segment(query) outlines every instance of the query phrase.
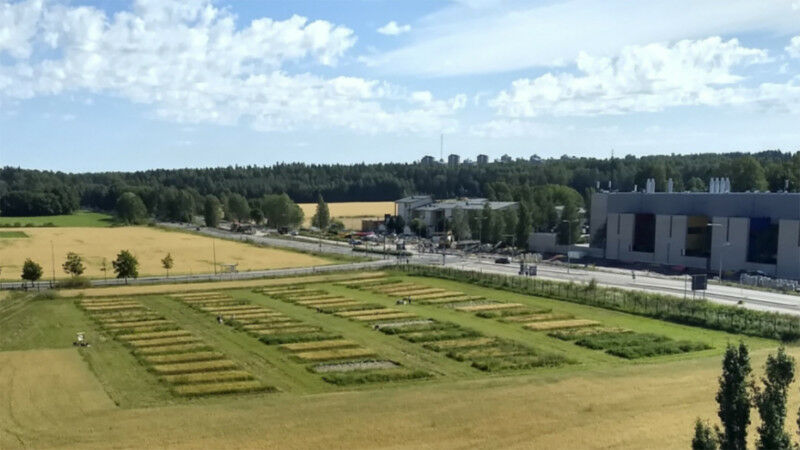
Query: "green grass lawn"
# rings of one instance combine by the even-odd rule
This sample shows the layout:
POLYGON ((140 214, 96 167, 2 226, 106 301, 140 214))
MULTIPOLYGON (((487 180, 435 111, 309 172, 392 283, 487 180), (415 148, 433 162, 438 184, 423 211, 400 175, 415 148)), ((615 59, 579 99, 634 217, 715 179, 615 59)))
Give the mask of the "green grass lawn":
POLYGON ((21 231, 0 231, 0 238, 27 238, 28 236, 27 234, 21 231))
POLYGON ((0 227, 13 227, 18 226, 22 227, 31 225, 36 226, 78 227, 107 227, 113 225, 113 217, 107 214, 84 211, 79 211, 69 215, 42 216, 20 217, 14 217, 0 216, 0 227))

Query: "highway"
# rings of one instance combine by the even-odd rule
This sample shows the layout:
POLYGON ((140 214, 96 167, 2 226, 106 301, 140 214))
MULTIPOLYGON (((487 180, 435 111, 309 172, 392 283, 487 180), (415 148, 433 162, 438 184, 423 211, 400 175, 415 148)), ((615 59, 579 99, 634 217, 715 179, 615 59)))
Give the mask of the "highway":
MULTIPOLYGON (((537 277, 544 279, 582 283, 587 283, 593 278, 602 286, 641 291, 692 298, 692 292, 687 277, 659 275, 644 271, 635 271, 635 278, 630 270, 600 267, 592 269, 583 269, 572 267, 568 271, 565 265, 545 263, 539 263, 537 277)), ((741 301, 741 306, 756 310, 781 312, 800 316, 800 295, 786 294, 776 292, 739 287, 720 285, 710 281, 706 293, 697 292, 693 298, 701 298, 721 304, 736 305, 741 301)), ((408 259, 410 263, 433 265, 443 265, 454 268, 517 276, 519 267, 518 263, 504 264, 495 264, 493 255, 474 256, 451 253, 444 255, 440 253, 416 253, 408 259)), ((198 232, 216 237, 243 240, 250 240, 267 245, 315 252, 353 255, 351 248, 340 242, 324 240, 312 242, 298 240, 287 237, 250 236, 233 233, 222 230, 201 227, 198 232)), ((381 255, 361 253, 359 255, 379 259, 381 255)), ((392 257, 387 257, 386 264, 391 264, 392 257)), ((174 224, 168 224, 172 227, 179 227, 174 224)))
MULTIPOLYGON (((444 255, 440 253, 414 253, 410 258, 400 258, 367 253, 357 253, 373 261, 291 269, 284 269, 218 274, 202 274, 165 277, 158 276, 127 280, 129 284, 145 284, 246 279, 298 275, 334 271, 359 270, 369 270, 407 262, 419 264, 444 266, 452 268, 517 276, 519 269, 518 263, 496 264, 492 255, 476 256, 451 253, 444 255)), ((572 267, 568 270, 564 264, 539 263, 537 277, 541 279, 587 283, 594 279, 601 286, 671 295, 689 298, 693 297, 687 277, 662 275, 646 272, 600 267, 589 269, 572 267)), ((800 296, 769 291, 722 285, 709 282, 707 292, 697 292, 694 297, 728 305, 738 305, 755 310, 770 311, 800 315, 800 296)), ((245 235, 217 229, 176 224, 162 223, 164 227, 186 230, 222 239, 230 239, 303 251, 354 256, 351 246, 341 242, 303 238, 245 235)), ((109 279, 105 280, 91 280, 94 286, 124 285, 125 280, 109 279)), ((19 289, 21 282, 9 283, 0 283, 0 289, 19 289)), ((50 281, 41 281, 34 287, 41 289, 50 288, 50 281)), ((382 248, 381 244, 374 248, 382 248)))

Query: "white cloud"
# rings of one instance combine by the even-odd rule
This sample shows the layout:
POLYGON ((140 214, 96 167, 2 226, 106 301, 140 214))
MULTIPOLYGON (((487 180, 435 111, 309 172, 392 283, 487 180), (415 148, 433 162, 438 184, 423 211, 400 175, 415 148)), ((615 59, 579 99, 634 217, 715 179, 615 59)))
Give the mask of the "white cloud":
POLYGON ((42 1, 38 0, 31 0, 18 3, 0 3, 0 55, 6 52, 11 56, 15 58, 26 58, 32 53, 31 41, 36 34, 37 24, 40 19, 42 8, 42 1))
POLYGON ((291 74, 289 69, 317 65, 334 66, 357 41, 350 28, 320 20, 312 21, 296 15, 282 21, 262 17, 240 27, 236 27, 236 18, 228 9, 215 7, 210 0, 172 1, 136 0, 130 11, 122 11, 111 16, 93 7, 76 7, 30 0, 12 4, 0 0, 0 56, 8 56, 5 64, 0 61, 0 99, 21 99, 72 92, 89 92, 116 95, 134 102, 152 105, 159 116, 177 122, 231 124, 243 122, 261 130, 290 130, 301 126, 314 128, 341 127, 364 132, 435 132, 455 125, 452 115, 461 100, 459 96, 446 100, 429 99, 422 105, 402 88, 377 81, 351 77, 328 78, 310 73, 291 74))
POLYGON ((369 64, 386 73, 443 76, 506 72, 534 67, 552 66, 575 59, 581 51, 594 55, 609 56, 617 54, 623 46, 676 41, 682 39, 700 39, 714 35, 731 36, 765 31, 778 36, 796 34, 800 29, 800 10, 793 8, 789 0, 729 0, 722 5, 716 0, 652 0, 646 1, 612 0, 600 2, 593 0, 575 0, 540 2, 501 2, 489 8, 480 8, 486 1, 468 0, 447 7, 420 20, 415 29, 415 40, 408 45, 368 58, 369 64))
POLYGON ((398 25, 396 21, 390 21, 385 25, 377 29, 377 32, 385 35, 394 36, 409 32, 411 30, 411 26, 407 24, 405 25, 398 25))
POLYGON ((510 90, 503 91, 489 103, 499 114, 511 117, 532 117, 544 114, 553 115, 590 115, 662 110, 670 106, 734 104, 752 102, 758 95, 737 85, 743 78, 732 72, 734 68, 768 61, 766 51, 741 46, 735 38, 725 42, 717 36, 698 41, 681 41, 671 46, 660 44, 625 47, 617 58, 594 57, 581 52, 576 61, 578 75, 570 73, 547 73, 534 79, 523 78, 513 82, 510 90))
POLYGON ((789 45, 785 49, 789 54, 792 58, 800 58, 800 36, 794 36, 791 40, 789 45))

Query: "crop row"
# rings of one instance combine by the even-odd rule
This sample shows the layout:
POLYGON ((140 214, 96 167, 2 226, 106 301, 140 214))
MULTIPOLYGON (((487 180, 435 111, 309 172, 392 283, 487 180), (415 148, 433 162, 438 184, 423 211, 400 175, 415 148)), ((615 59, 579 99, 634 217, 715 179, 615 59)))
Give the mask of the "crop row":
POLYGON ((596 350, 602 350, 612 355, 628 359, 633 359, 690 352, 704 350, 711 348, 708 344, 701 342, 681 340, 674 340, 666 336, 648 333, 637 333, 629 330, 605 328, 594 328, 590 329, 557 331, 549 334, 553 337, 568 341, 573 341, 577 345, 596 350))
MULTIPOLYGON (((430 377, 427 372, 405 368, 396 362, 382 359, 372 350, 345 339, 330 339, 325 341, 315 342, 288 343, 280 346, 285 350, 290 351, 295 359, 316 364, 309 366, 310 371, 318 373, 324 372, 323 380, 330 383, 340 385, 410 380, 430 377), (333 361, 343 370, 320 370, 321 366, 329 367, 333 361)), ((324 291, 302 287, 297 289, 274 290, 267 294, 262 290, 256 291, 324 313, 334 314, 354 320, 364 322, 385 320, 396 316, 401 311, 389 310, 380 305, 365 304, 354 300, 330 294, 324 291)))
POLYGON ((213 350, 210 346, 189 332, 180 328, 177 324, 134 300, 94 300, 84 299, 78 303, 103 329, 131 349, 138 360, 170 386, 175 394, 187 396, 194 395, 222 394, 226 393, 273 389, 265 386, 248 372, 242 370, 236 362, 226 358, 224 354, 213 350))
MULTIPOLYGON (((302 291, 277 296, 283 300, 296 303, 341 317, 369 324, 376 330, 388 335, 395 335, 409 342, 421 345, 427 349, 442 353, 449 358, 470 363, 474 368, 485 371, 524 369, 536 367, 561 365, 570 362, 561 356, 539 352, 529 347, 510 341, 487 337, 477 331, 452 323, 439 321, 389 307, 362 302, 342 296, 339 301, 353 303, 361 308, 351 307, 345 311, 327 312, 323 305, 305 300, 299 301, 295 299, 306 296, 302 291), (443 346, 438 343, 448 343, 443 346)), ((369 290, 376 290, 372 285, 365 283, 345 286, 362 288, 365 284, 369 290)), ((407 284, 393 283, 389 285, 404 289, 414 289, 407 284)), ((319 300, 326 302, 330 300, 319 300)))
MULTIPOLYGON (((173 296, 177 299, 200 311, 217 316, 218 320, 244 331, 268 345, 279 345, 281 350, 288 352, 296 362, 308 365, 310 371, 315 372, 314 367, 321 363, 360 363, 363 358, 375 358, 377 353, 352 341, 343 339, 340 335, 325 331, 321 327, 300 321, 272 309, 243 300, 237 300, 226 294, 214 294, 210 293, 205 296, 173 296)), ((261 288, 258 292, 268 292, 291 293, 307 301, 311 301, 325 292, 283 286, 279 288, 261 288)), ((323 375, 323 379, 334 384, 342 384, 344 380, 336 376, 323 375)))

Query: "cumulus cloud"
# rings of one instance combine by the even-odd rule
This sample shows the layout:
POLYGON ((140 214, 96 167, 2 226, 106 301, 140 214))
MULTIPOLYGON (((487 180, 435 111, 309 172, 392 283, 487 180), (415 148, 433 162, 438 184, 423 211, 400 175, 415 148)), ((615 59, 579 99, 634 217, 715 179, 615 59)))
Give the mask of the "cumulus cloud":
POLYGON ((791 57, 796 58, 800 58, 800 35, 792 38, 789 45, 785 49, 791 57))
MULTIPOLYGON (((754 100, 754 93, 737 86, 743 77, 732 72, 734 68, 769 61, 765 50, 742 47, 736 39, 725 41, 717 37, 696 41, 683 40, 672 45, 657 44, 625 47, 617 58, 596 57, 581 53, 576 60, 577 75, 569 72, 548 73, 533 79, 525 78, 514 81, 509 90, 503 91, 489 103, 502 115, 512 117, 534 117, 542 114, 563 115, 585 115, 659 111, 671 106, 692 105, 712 105, 744 103, 754 100)), ((762 100, 771 96, 763 93, 762 100)))
POLYGON ((618 0, 560 0, 540 2, 482 0, 459 0, 416 21, 415 39, 402 46, 369 57, 369 63, 385 73, 433 76, 448 76, 507 72, 536 67, 546 67, 574 60, 582 50, 593 55, 612 56, 628 45, 644 45, 654 42, 671 42, 683 39, 701 39, 712 35, 734 36, 767 31, 775 35, 796 35, 800 30, 800 9, 791 7, 798 1, 786 0, 728 0, 722 7, 718 0, 658 0, 640 1, 618 0))
POLYGON ((411 30, 411 26, 407 24, 405 25, 398 25, 396 21, 390 21, 385 25, 377 29, 378 33, 391 36, 394 36, 409 32, 411 30))
POLYGON ((260 130, 289 130, 298 127, 342 127, 365 132, 395 131, 400 132, 434 131, 453 126, 452 112, 459 99, 429 101, 422 105, 402 88, 373 80, 351 77, 325 77, 309 73, 292 74, 292 68, 336 65, 357 40, 351 29, 322 20, 313 21, 296 15, 284 20, 261 18, 237 28, 235 15, 225 8, 218 8, 209 0, 168 1, 136 0, 131 9, 108 16, 101 10, 33 0, 11 3, 0 1, 0 58, 0 89, 0 99, 21 99, 79 91, 109 94, 152 106, 159 116, 179 122, 230 124, 245 122, 260 130))

